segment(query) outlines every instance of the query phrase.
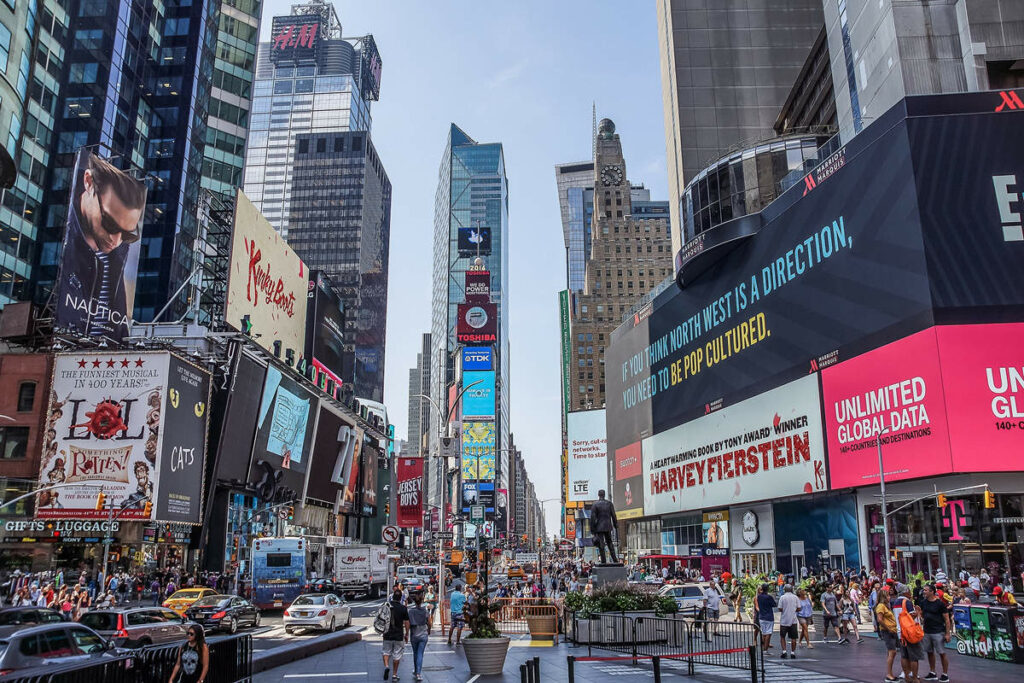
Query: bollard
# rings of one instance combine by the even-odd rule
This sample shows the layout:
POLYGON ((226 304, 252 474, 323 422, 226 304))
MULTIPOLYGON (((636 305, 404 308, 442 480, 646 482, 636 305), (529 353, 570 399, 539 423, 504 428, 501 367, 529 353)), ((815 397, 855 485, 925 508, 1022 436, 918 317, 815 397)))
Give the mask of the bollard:
POLYGON ((652 658, 654 678, 654 683, 661 683, 661 678, 660 657, 656 656, 652 658))
POLYGON ((540 683, 541 679, 540 672, 540 660, 539 655, 533 658, 535 681, 536 683, 540 683))
POLYGON ((751 677, 751 683, 758 683, 757 649, 756 646, 749 646, 748 648, 751 677))
POLYGON ((575 656, 568 656, 567 659, 568 679, 568 683, 575 683, 574 672, 575 656))
POLYGON ((526 663, 519 666, 520 667, 521 683, 530 683, 529 678, 528 672, 526 663))

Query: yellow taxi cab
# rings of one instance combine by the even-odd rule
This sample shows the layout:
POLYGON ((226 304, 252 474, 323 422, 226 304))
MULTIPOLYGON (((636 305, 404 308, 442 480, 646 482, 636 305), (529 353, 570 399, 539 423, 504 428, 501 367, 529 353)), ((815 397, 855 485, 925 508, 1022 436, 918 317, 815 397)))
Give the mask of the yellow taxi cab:
POLYGON ((209 588, 185 588, 177 591, 161 604, 164 607, 170 609, 181 615, 195 602, 201 598, 218 594, 216 590, 209 588))
POLYGON ((509 579, 518 578, 516 579, 521 579, 525 578, 525 573, 522 567, 518 565, 511 565, 507 571, 507 575, 509 579))

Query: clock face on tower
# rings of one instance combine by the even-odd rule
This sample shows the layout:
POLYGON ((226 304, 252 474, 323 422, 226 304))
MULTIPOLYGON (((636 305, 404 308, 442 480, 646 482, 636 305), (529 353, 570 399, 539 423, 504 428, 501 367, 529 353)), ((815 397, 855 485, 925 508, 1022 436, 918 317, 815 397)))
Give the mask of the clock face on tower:
POLYGON ((623 172, 619 165, 604 165, 601 172, 601 180, 606 185, 618 185, 622 183, 623 179, 623 172))

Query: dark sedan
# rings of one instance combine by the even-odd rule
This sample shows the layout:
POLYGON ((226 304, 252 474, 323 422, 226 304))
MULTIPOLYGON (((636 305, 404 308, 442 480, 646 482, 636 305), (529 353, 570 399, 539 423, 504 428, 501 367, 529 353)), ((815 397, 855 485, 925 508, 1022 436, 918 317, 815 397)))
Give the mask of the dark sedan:
POLYGON ((260 612, 253 604, 246 600, 237 596, 221 595, 214 595, 199 599, 188 608, 185 615, 187 619, 201 625, 206 631, 221 630, 231 633, 236 633, 239 628, 248 626, 257 627, 260 622, 260 612))
POLYGON ((14 607, 7 607, 0 609, 0 626, 13 625, 53 623, 67 621, 61 612, 50 608, 33 606, 18 606, 14 607))

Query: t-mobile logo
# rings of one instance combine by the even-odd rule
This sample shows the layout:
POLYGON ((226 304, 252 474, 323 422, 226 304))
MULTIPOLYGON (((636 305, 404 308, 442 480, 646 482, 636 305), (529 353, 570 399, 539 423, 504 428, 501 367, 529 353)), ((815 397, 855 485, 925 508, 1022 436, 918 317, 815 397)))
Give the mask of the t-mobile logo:
POLYGON ((1004 240, 1008 242, 1024 241, 1024 231, 1020 210, 1022 206, 1022 196, 1017 187, 1017 180, 1015 175, 999 175, 992 178, 1003 231, 1004 240))

